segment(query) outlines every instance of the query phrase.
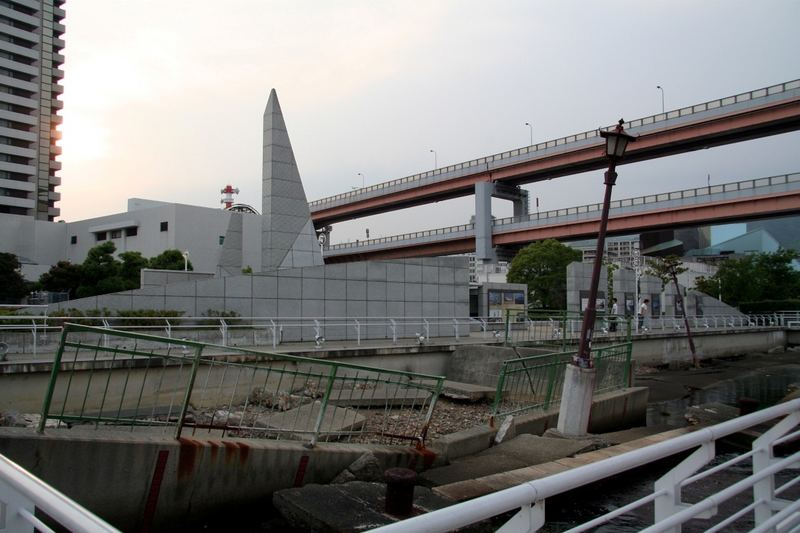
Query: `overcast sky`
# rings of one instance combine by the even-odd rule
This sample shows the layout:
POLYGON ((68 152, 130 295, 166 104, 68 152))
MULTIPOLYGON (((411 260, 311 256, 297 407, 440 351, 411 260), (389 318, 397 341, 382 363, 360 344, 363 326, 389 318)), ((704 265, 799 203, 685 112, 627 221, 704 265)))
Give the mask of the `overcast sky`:
MULTIPOLYGON (((422 1, 112 0, 70 0, 66 1, 61 218, 70 221, 125 211, 127 198, 139 197, 218 208, 221 189, 228 182, 241 190, 238 201, 260 207, 262 114, 271 87, 277 90, 309 201, 360 186, 364 173, 368 185, 433 168, 433 148, 442 166, 530 144, 528 122, 532 122, 534 143, 660 112, 662 85, 668 110, 800 78, 800 0, 722 1, 655 0, 577 1, 422 1)), ((714 183, 800 171, 800 132, 621 167, 614 199, 705 185, 708 173, 714 183)), ((334 225, 333 243, 362 237, 367 227, 373 237, 469 222, 474 207, 472 197, 334 225)), ((601 201, 602 171, 527 186, 544 210, 601 201)), ((510 203, 495 200, 495 216, 510 216, 510 203)))

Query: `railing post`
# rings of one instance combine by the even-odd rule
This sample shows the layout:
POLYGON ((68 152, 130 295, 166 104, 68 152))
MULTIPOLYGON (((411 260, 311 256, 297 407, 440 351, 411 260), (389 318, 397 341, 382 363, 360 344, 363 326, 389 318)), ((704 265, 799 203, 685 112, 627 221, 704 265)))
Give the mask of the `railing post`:
MULTIPOLYGON (((459 340, 459 327, 458 322, 456 318, 453 318, 453 324, 455 336, 455 340, 459 340)), ((428 323, 426 319, 425 323, 426 331, 428 328, 428 323)), ((428 338, 430 338, 428 333, 427 339, 428 338)))
POLYGON ((507 368, 507 362, 504 361, 501 367, 496 388, 495 398, 493 403, 491 416, 490 419, 490 425, 494 428, 494 420, 499 410, 503 395, 507 368))
POLYGON ((308 447, 312 448, 316 445, 321 427, 328 405, 331 393, 339 365, 333 364, 330 371, 324 395, 320 404, 320 410, 318 414, 313 433, 310 441, 308 447))
POLYGON ((398 343, 397 342, 397 331, 396 322, 394 319, 390 319, 390 329, 392 333, 392 339, 394 344, 398 343))
MULTIPOLYGON (((753 475, 757 474, 775 462, 773 446, 775 441, 789 432, 800 423, 800 412, 794 412, 786 417, 755 440, 751 446, 754 453, 752 461, 753 475)), ((753 495, 754 501, 759 502, 754 509, 754 516, 755 526, 758 526, 770 519, 782 501, 775 496, 775 479, 773 474, 757 482, 753 485, 753 495)))
POLYGON ((165 328, 166 334, 168 338, 171 338, 171 325, 168 319, 165 319, 166 326, 165 328))
POLYGON ((228 343, 228 326, 225 320, 221 318, 219 320, 220 324, 220 328, 219 328, 222 336, 222 340, 221 344, 226 347, 228 343))
POLYGON ((361 326, 359 320, 355 319, 355 329, 357 337, 357 345, 360 346, 361 344, 361 326))
POLYGON ((33 342, 32 347, 33 355, 36 356, 37 354, 37 328, 35 319, 33 319, 32 322, 32 334, 33 342))
MULTIPOLYGON (((658 523, 670 517, 677 512, 689 506, 681 501, 681 483, 715 458, 715 441, 710 441, 702 444, 699 448, 671 470, 654 483, 654 493, 665 492, 654 499, 654 523, 658 523)), ((696 515, 696 518, 706 518, 715 514, 717 509, 712 510, 696 515)), ((680 526, 665 530, 673 533, 680 533, 680 526)))
POLYGON ((505 321, 505 344, 509 343, 511 328, 510 320, 510 316, 511 310, 507 308, 506 312, 505 321))
POLYGON ((184 398, 176 427, 175 439, 179 439, 181 436, 185 417, 187 413, 197 372, 199 368, 203 347, 201 344, 195 348, 195 353, 192 365, 191 373, 187 384, 184 398))
POLYGON ((430 325, 428 320, 427 319, 423 319, 424 323, 423 328, 424 326, 425 335, 426 339, 430 340, 430 325))
MULTIPOLYGON (((69 326, 65 324, 62 328, 61 338, 53 363, 49 382, 43 403, 42 411, 37 431, 39 434, 43 433, 51 404, 63 354, 69 330, 69 326)), ((63 399, 66 405, 67 398, 63 399)))

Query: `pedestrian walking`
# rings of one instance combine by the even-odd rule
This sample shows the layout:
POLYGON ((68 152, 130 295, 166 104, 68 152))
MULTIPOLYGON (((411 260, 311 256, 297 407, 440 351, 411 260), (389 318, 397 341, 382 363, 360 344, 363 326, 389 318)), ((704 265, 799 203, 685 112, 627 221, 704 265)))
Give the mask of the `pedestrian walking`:
POLYGON ((645 322, 645 318, 647 317, 649 310, 649 299, 644 299, 639 308, 639 315, 638 319, 639 329, 642 330, 642 329, 646 331, 648 329, 644 326, 645 322))
POLYGON ((611 314, 610 319, 609 327, 609 331, 613 332, 617 332, 618 308, 617 298, 612 298, 611 314))

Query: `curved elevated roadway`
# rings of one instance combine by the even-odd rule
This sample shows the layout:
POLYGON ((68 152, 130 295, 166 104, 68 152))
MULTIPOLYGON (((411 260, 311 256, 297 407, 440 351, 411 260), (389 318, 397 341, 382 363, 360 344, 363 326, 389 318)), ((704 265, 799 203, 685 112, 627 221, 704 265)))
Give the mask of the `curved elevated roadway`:
MULTIPOLYGON (((604 144, 597 129, 464 162, 317 200, 309 204, 313 221, 317 228, 336 222, 472 194, 477 182, 502 182, 513 186, 607 167, 603 148, 604 144)), ((795 80, 631 121, 624 124, 626 131, 639 139, 628 148, 624 164, 773 135, 800 129, 800 80, 795 80)))
MULTIPOLYGON (((795 173, 612 201, 608 229, 609 234, 621 235, 657 229, 745 220, 755 218, 800 213, 800 173, 795 173)), ((356 242, 332 245, 323 254, 326 263, 457 254, 475 251, 475 230, 473 224, 461 225, 356 242)), ((596 237, 602 207, 600 203, 494 220, 492 244, 516 247, 541 239, 576 239, 596 237)))

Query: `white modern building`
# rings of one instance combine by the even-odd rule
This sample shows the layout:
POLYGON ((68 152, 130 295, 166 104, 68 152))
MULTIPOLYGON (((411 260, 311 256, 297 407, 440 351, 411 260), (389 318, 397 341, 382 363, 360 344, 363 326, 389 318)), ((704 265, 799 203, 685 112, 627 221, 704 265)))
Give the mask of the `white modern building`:
POLYGON ((52 221, 60 214, 56 203, 60 198, 56 189, 61 179, 55 175, 62 165, 55 159, 62 151, 56 144, 59 134, 55 128, 62 122, 58 113, 63 104, 56 97, 62 93, 60 82, 64 74, 60 68, 65 59, 61 52, 65 44, 61 37, 66 29, 61 22, 66 13, 60 8, 64 0, 0 0, 0 213, 32 218, 43 221, 52 221))

